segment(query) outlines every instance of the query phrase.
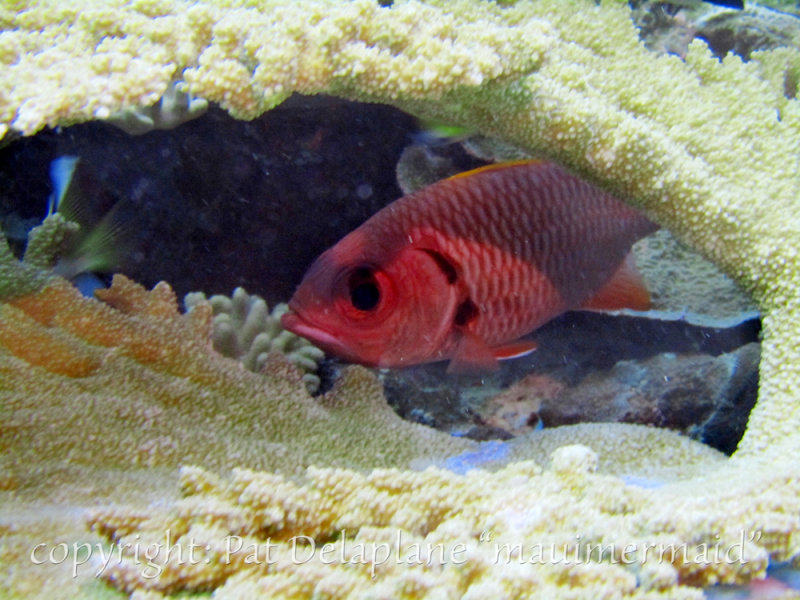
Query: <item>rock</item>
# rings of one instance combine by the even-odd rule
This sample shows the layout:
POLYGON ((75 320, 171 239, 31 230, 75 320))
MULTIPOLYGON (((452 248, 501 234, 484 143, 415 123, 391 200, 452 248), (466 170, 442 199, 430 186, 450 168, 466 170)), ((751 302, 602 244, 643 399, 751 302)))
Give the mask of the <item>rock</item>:
POLYGON ((734 352, 718 356, 662 354, 643 361, 622 361, 606 373, 592 373, 578 385, 565 389, 560 395, 543 399, 538 415, 546 427, 583 422, 622 422, 648 424, 678 430, 725 452, 732 453, 744 431, 747 418, 756 398, 759 345, 752 342, 734 352))
POLYGON ((539 415, 542 403, 551 402, 562 394, 566 386, 557 380, 545 375, 531 374, 518 381, 506 390, 495 396, 488 402, 486 410, 482 415, 485 422, 493 428, 506 431, 514 436, 526 433, 541 426, 539 415))

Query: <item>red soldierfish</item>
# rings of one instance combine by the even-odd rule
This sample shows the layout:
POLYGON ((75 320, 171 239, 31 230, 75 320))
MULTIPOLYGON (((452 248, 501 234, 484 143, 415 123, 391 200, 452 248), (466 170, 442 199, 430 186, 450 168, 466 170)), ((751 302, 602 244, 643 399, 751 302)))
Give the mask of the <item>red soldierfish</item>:
POLYGON ((484 167, 443 180, 389 204, 319 257, 311 267, 290 302, 281 324, 287 329, 310 340, 329 354, 369 366, 398 367, 451 358, 449 371, 488 370, 497 367, 497 359, 523 355, 536 348, 534 342, 516 340, 566 310, 582 308, 609 309, 627 307, 643 310, 649 306, 649 297, 631 259, 626 260, 635 241, 656 230, 657 226, 617 199, 546 161, 524 161, 484 167))

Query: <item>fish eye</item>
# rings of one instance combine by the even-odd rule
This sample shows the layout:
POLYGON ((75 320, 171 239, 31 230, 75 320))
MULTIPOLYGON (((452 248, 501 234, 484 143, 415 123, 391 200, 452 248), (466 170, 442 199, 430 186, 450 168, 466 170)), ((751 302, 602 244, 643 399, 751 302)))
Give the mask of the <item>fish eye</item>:
POLYGON ((379 303, 381 298, 381 293, 379 285, 372 270, 365 267, 354 269, 349 277, 348 282, 348 287, 351 303, 354 308, 360 311, 366 312, 375 309, 379 303))

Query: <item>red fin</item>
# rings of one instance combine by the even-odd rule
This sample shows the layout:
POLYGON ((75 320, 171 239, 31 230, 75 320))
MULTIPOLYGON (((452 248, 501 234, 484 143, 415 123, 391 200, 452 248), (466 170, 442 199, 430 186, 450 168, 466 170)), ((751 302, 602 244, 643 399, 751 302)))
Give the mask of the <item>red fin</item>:
POLYGON ((579 307, 580 309, 589 310, 612 310, 626 308, 641 311, 650 309, 650 295, 635 264, 633 253, 630 252, 622 264, 607 283, 592 297, 579 307))
POLYGON ((499 360, 505 360, 517 358, 525 356, 533 352, 538 346, 533 340, 519 340, 518 341, 492 348, 493 355, 499 360))
POLYGON ((531 340, 522 340, 496 347, 490 348, 475 334, 468 332, 463 332, 462 338, 450 363, 447 370, 448 373, 471 373, 493 371, 499 369, 498 360, 504 360, 518 358, 529 354, 537 348, 537 344, 531 340))
POLYGON ((447 371, 449 374, 458 373, 474 373, 492 371, 496 371, 499 367, 497 360, 492 349, 490 349, 480 337, 473 333, 464 331, 449 365, 447 371))

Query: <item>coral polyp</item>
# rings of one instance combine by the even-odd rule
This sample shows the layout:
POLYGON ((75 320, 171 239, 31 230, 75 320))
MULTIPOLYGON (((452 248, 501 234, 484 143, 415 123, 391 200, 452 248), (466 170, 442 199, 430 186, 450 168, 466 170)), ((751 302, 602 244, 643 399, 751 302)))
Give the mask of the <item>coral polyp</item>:
MULTIPOLYGON (((280 317, 289 309, 285 303, 279 303, 270 311, 264 299, 256 295, 250 295, 242 288, 237 288, 231 296, 215 295, 208 299, 214 313, 212 336, 214 348, 223 355, 239 360, 249 371, 260 372, 266 364, 270 353, 282 353, 303 372, 303 379, 309 392, 313 393, 318 389, 320 380, 316 373, 319 362, 325 354, 308 341, 281 328, 280 317)), ((184 298, 185 307, 189 310, 207 299, 202 292, 194 292, 184 298)))

